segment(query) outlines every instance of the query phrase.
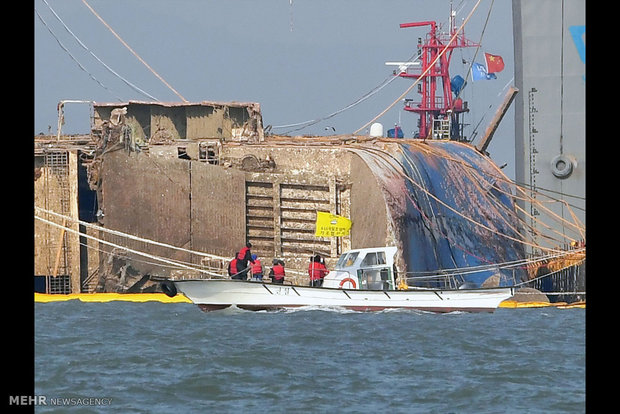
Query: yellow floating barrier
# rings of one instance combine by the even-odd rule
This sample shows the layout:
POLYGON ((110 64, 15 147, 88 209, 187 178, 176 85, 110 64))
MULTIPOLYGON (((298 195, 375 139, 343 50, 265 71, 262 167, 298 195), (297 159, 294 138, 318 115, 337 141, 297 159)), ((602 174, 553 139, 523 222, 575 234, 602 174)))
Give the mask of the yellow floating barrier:
POLYGON ((586 302, 584 301, 580 301, 582 302, 576 302, 568 304, 563 305, 559 305, 558 308, 565 309, 576 308, 580 308, 585 309, 586 305, 586 302))
POLYGON ((179 294, 173 297, 169 297, 162 293, 103 293, 64 294, 45 294, 35 292, 35 302, 43 303, 63 301, 73 300, 77 299, 83 302, 108 302, 115 301, 144 302, 153 301, 165 303, 192 303, 188 298, 181 294, 179 294))
POLYGON ((565 302, 558 302, 554 303, 544 302, 522 302, 511 300, 506 300, 500 303, 499 308, 532 308, 551 307, 555 307, 561 309, 577 308, 581 308, 585 309, 585 301, 581 302, 577 302, 569 304, 565 302))
POLYGON ((35 302, 44 303, 62 301, 77 300, 79 296, 78 294, 47 294, 39 293, 35 292, 35 302))

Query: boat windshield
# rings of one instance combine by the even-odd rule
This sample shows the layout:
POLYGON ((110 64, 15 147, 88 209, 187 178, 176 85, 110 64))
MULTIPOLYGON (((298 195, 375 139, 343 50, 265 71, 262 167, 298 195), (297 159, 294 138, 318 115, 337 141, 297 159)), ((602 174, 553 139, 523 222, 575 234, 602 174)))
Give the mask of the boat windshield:
POLYGON ((361 264, 361 267, 365 267, 381 265, 385 265, 386 263, 386 259, 385 252, 383 251, 380 251, 376 252, 371 252, 367 254, 361 264))
POLYGON ((337 269, 339 269, 349 267, 353 265, 359 254, 359 252, 347 252, 349 253, 342 254, 339 259, 335 267, 337 269))

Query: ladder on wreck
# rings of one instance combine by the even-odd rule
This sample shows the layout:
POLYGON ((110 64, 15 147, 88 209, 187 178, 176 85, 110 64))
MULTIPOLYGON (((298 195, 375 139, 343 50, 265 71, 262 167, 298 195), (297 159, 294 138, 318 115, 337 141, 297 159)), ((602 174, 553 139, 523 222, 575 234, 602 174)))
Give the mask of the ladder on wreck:
MULTIPOLYGON (((45 206, 48 207, 55 199, 59 203, 60 213, 64 215, 69 215, 70 192, 69 187, 69 169, 68 152, 64 150, 52 150, 44 152, 44 167, 47 172, 45 179, 49 182, 46 186, 45 199, 45 206), (55 180, 55 187, 50 184, 51 180, 55 180)), ((69 273, 70 253, 68 246, 67 234, 63 232, 58 235, 51 235, 51 228, 47 227, 46 234, 46 240, 48 252, 48 274, 46 278, 46 289, 47 293, 57 293, 66 294, 71 293, 71 289, 69 273)))

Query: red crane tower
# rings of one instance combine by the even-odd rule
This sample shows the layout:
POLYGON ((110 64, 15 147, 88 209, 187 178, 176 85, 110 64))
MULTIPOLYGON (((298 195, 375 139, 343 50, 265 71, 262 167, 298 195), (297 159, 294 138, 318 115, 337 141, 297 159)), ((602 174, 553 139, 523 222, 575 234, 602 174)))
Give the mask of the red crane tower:
POLYGON ((415 102, 411 99, 406 99, 404 110, 420 114, 418 125, 420 138, 440 138, 458 140, 463 140, 462 131, 462 125, 458 115, 464 112, 468 112, 467 103, 453 98, 449 70, 450 60, 454 49, 480 46, 465 37, 464 30, 457 34, 454 19, 455 13, 451 11, 449 33, 439 32, 435 21, 425 21, 400 24, 400 28, 430 26, 430 30, 422 44, 422 38, 418 38, 418 56, 421 60, 421 67, 415 69, 414 73, 407 71, 402 72, 398 75, 405 78, 421 79, 418 85, 418 91, 421 95, 421 102, 415 102), (437 57, 445 47, 446 51, 435 61, 437 57))

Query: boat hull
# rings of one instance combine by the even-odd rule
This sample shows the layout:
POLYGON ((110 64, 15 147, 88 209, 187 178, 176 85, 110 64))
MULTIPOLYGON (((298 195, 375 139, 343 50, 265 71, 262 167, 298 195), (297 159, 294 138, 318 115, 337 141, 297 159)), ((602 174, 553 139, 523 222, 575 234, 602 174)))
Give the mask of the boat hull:
POLYGON ((344 289, 272 284, 259 282, 228 280, 179 280, 173 282, 177 290, 182 293, 201 309, 205 311, 219 310, 232 306, 247 310, 276 310, 309 306, 343 308, 358 311, 379 311, 389 309, 410 309, 442 313, 455 311, 478 312, 493 312, 501 302, 513 296, 513 289, 509 287, 478 289, 446 290, 412 289, 392 291, 344 289))

